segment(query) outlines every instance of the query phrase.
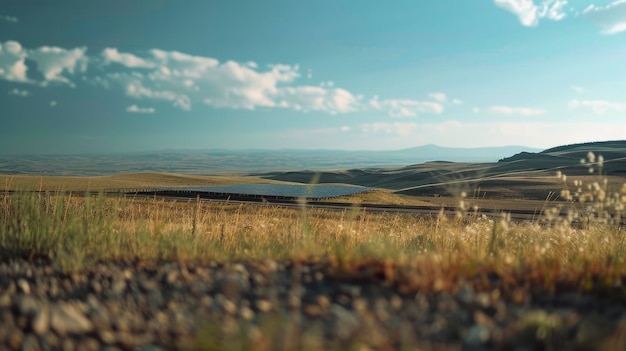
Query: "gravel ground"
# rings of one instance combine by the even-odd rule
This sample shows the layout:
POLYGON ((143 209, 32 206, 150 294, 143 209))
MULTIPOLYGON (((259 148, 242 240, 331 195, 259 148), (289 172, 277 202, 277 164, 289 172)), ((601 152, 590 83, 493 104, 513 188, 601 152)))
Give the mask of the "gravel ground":
POLYGON ((397 284, 389 284, 374 268, 369 275, 341 276, 329 273, 328 268, 321 264, 293 265, 269 260, 225 265, 212 264, 188 266, 175 263, 136 263, 100 264, 79 273, 59 274, 49 264, 18 261, 0 264, 0 349, 21 350, 232 350, 557 350, 626 350, 626 324, 625 305, 618 300, 577 293, 531 294, 521 289, 502 293, 495 280, 493 290, 478 292, 471 284, 460 282, 447 291, 410 291, 397 284))

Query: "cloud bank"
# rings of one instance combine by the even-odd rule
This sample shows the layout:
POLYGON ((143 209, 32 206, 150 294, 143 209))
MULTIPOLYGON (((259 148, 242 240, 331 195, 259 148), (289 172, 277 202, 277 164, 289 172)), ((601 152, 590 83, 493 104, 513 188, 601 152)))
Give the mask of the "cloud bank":
MULTIPOLYGON (((442 114, 447 97, 443 92, 432 93, 428 96, 435 101, 411 99, 380 99, 376 96, 367 100, 363 96, 335 86, 334 82, 324 82, 318 86, 297 84, 302 75, 299 65, 275 64, 262 67, 251 61, 243 63, 232 61, 221 62, 215 58, 193 55, 176 51, 153 49, 141 54, 122 52, 115 48, 106 48, 96 56, 88 56, 86 46, 69 49, 51 46, 44 46, 33 49, 26 49, 16 41, 0 42, 0 79, 27 84, 36 84, 41 86, 58 85, 75 86, 79 73, 82 81, 109 89, 114 87, 121 90, 130 98, 138 100, 164 101, 183 110, 191 110, 193 106, 201 104, 221 108, 254 110, 260 108, 288 109, 303 112, 320 111, 332 114, 342 114, 363 111, 382 111, 392 117, 415 117, 421 114, 442 114), (36 62, 35 69, 43 78, 37 78, 28 72, 27 59, 36 62)), ((153 113, 141 110, 137 105, 130 105, 128 112, 141 113, 153 113)))

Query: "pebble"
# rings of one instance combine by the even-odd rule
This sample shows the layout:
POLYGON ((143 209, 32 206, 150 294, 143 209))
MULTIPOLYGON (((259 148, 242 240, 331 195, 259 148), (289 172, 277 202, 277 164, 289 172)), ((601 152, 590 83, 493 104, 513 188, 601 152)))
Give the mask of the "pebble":
MULTIPOLYGON (((362 350, 396 349, 403 345, 401 340, 413 340, 410 349, 429 348, 430 343, 466 350, 505 349, 503 342, 520 341, 519 349, 575 349, 577 345, 600 345, 605 338, 611 338, 611 349, 626 349, 626 338, 615 333, 616 325, 626 324, 626 306, 588 294, 573 293, 546 297, 518 288, 507 290, 496 287, 488 291, 475 291, 467 281, 460 282, 457 289, 437 289, 413 291, 376 281, 365 284, 325 274, 323 265, 294 264, 265 260, 256 262, 220 265, 214 262, 201 266, 160 263, 150 267, 127 264, 99 264, 84 272, 75 272, 69 275, 57 274, 51 266, 26 262, 0 263, 0 350, 121 350, 154 351, 191 348, 206 330, 207 321, 214 323, 212 340, 228 341, 226 335, 245 338, 247 349, 289 349, 298 340, 305 340, 314 349, 342 350, 349 346, 362 350), (518 322, 530 311, 545 310, 547 315, 559 315, 559 344, 551 344, 551 339, 534 339, 532 344, 524 344, 518 322), (558 305, 559 311, 548 310, 558 305)), ((531 318, 525 319, 534 323, 542 323, 531 318)))
POLYGON ((51 328, 61 335, 72 334, 81 334, 89 332, 93 330, 92 322, 83 315, 79 309, 74 305, 65 303, 63 304, 54 305, 51 309, 51 315, 50 322, 51 328))

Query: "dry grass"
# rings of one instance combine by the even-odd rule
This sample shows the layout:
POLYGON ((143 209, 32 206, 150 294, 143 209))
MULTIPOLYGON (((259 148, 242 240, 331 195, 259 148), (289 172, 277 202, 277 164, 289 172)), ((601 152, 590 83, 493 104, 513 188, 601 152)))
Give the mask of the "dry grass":
POLYGON ((596 223, 581 229, 563 222, 549 224, 533 223, 513 224, 504 217, 500 220, 435 217, 427 218, 403 214, 376 214, 364 212, 357 208, 341 212, 322 210, 299 210, 255 205, 222 205, 192 201, 184 203, 164 200, 107 198, 102 196, 84 198, 51 194, 5 194, 0 200, 0 236, 4 259, 15 257, 40 257, 52 259, 61 270, 79 269, 96 261, 123 260, 231 261, 271 258, 281 260, 324 260, 337 269, 336 273, 357 271, 366 263, 399 268, 389 279, 398 279, 408 289, 444 289, 461 276, 473 277, 487 270, 498 272, 502 276, 511 278, 511 286, 525 280, 537 287, 557 290, 562 284, 579 289, 594 289, 600 286, 614 286, 626 276, 626 238, 622 229, 609 223, 596 223), (402 277, 403 269, 410 273, 402 277))
POLYGON ((0 189, 9 190, 36 190, 69 192, 70 191, 90 191, 97 192, 105 189, 116 188, 131 188, 165 186, 214 186, 247 183, 286 183, 249 176, 209 176, 163 173, 131 173, 102 176, 81 177, 63 176, 10 175, 0 175, 0 189))
MULTIPOLYGON (((626 200, 626 187, 612 189, 608 181, 582 183, 561 177, 562 185, 570 191, 559 195, 570 202, 547 202, 543 218, 534 222, 512 223, 505 215, 495 220, 471 215, 473 198, 467 198, 460 204, 461 214, 457 219, 443 216, 423 217, 407 214, 378 214, 365 212, 358 207, 343 211, 312 209, 289 209, 270 206, 208 203, 199 201, 179 202, 165 200, 112 198, 104 196, 80 197, 58 193, 6 193, 0 196, 0 245, 2 258, 23 257, 52 259, 61 270, 78 269, 97 261, 138 259, 142 260, 221 261, 265 259, 325 261, 339 272, 355 272, 365 263, 398 268, 395 273, 388 273, 388 279, 401 279, 407 289, 442 289, 460 277, 474 277, 487 269, 511 280, 511 285, 521 282, 551 290, 564 286, 585 290, 601 287, 621 287, 626 278, 626 236, 619 222, 626 200), (559 217, 554 215, 561 205, 568 208, 569 216, 559 217)), ((172 176, 174 182, 198 178, 172 176)), ((138 175, 138 182, 145 179, 138 175)))

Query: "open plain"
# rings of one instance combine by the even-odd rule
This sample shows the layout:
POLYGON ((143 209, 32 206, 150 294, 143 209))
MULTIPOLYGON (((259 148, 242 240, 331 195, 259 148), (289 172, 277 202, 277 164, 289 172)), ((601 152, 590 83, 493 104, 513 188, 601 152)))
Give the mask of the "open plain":
POLYGON ((620 219, 626 195, 616 158, 603 164, 593 159, 575 167, 515 171, 503 163, 489 166, 507 169, 499 174, 482 164, 431 163, 398 169, 378 169, 229 176, 144 173, 87 177, 12 175, 0 175, 5 190, 0 200, 0 246, 2 255, 0 289, 1 346, 6 349, 75 350, 346 350, 617 350, 626 347, 626 241, 620 219), (325 183, 346 183, 376 187, 375 191, 325 200, 344 207, 326 208, 295 200, 292 206, 268 202, 214 201, 197 197, 182 199, 119 192, 125 188, 297 182, 304 179, 325 183), (525 220, 512 219, 510 213, 519 209, 534 213, 525 220), (431 208, 430 213, 390 210, 394 208, 416 209, 431 208), (367 211, 374 206, 388 206, 388 211, 367 211), (453 211, 436 210, 453 207, 453 211))

